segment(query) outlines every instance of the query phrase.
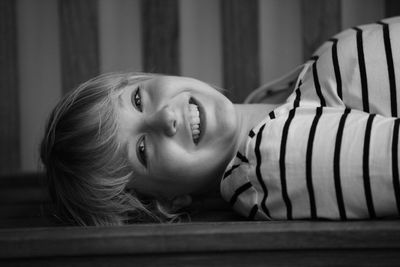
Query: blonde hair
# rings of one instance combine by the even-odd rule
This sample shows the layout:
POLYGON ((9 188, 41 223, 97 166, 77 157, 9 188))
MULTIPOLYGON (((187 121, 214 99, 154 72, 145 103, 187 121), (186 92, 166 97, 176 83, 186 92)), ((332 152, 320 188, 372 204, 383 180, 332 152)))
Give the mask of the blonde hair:
POLYGON ((64 97, 53 110, 47 123, 45 134, 41 146, 41 159, 45 167, 49 190, 57 209, 57 216, 70 223, 82 225, 120 225, 132 221, 162 221, 162 212, 157 212, 159 206, 154 202, 146 205, 142 203, 134 192, 128 192, 126 188, 128 181, 132 178, 133 172, 124 154, 124 150, 116 140, 116 135, 119 128, 114 107, 116 99, 127 85, 151 78, 154 74, 134 73, 111 73, 94 78, 84 83, 64 97))

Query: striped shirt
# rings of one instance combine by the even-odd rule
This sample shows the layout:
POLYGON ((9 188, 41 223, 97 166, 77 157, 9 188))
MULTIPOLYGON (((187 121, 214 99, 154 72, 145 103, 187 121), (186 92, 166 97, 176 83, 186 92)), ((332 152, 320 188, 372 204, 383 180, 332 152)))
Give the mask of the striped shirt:
POLYGON ((295 219, 330 219, 337 220, 378 218, 400 216, 399 145, 399 120, 400 80, 400 17, 387 19, 376 23, 352 28, 338 34, 322 45, 305 65, 297 80, 295 89, 285 103, 266 115, 265 119, 253 128, 229 165, 221 182, 221 194, 237 212, 252 219, 290 220, 295 219))

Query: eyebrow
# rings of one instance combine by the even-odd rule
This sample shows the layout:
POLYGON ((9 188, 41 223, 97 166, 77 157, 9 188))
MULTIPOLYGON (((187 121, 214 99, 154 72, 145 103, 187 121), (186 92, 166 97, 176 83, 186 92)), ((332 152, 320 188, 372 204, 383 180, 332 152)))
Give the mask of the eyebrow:
MULTIPOLYGON (((149 79, 140 79, 140 80, 133 82, 134 81, 129 81, 123 85, 123 89, 121 86, 122 90, 130 86, 135 86, 135 87, 132 91, 130 95, 130 99, 131 105, 134 105, 134 101, 133 100, 134 94, 139 86, 140 86, 142 82, 147 80, 149 79)), ((122 99, 123 93, 120 93, 118 97, 118 101, 120 106, 124 106, 123 97, 122 99)))
MULTIPOLYGON (((119 106, 124 108, 125 106, 124 100, 123 98, 124 92, 118 95, 118 104, 119 106)), ((133 101, 132 97, 133 99, 134 92, 136 91, 136 87, 130 94, 130 100, 131 104, 135 103, 131 101, 133 101)))
POLYGON ((123 107, 124 106, 124 102, 122 96, 123 98, 124 93, 124 89, 135 84, 137 84, 141 81, 132 82, 134 81, 124 80, 119 86, 118 84, 118 89, 122 91, 118 96, 118 105, 123 107))

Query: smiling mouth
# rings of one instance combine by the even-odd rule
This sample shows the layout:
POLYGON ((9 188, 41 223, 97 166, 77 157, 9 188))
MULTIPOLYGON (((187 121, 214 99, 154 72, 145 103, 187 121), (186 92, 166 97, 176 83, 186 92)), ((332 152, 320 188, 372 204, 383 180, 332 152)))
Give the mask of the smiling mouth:
POLYGON ((201 136, 202 133, 201 128, 201 119, 200 109, 198 104, 194 98, 190 98, 189 101, 189 120, 192 136, 193 141, 196 145, 199 143, 201 136))

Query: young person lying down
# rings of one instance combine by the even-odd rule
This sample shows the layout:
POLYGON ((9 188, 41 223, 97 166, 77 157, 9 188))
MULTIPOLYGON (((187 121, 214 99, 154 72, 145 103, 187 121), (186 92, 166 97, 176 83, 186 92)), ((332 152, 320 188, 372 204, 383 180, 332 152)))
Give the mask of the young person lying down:
POLYGON ((60 101, 50 116, 41 148, 41 157, 46 169, 51 194, 58 207, 58 215, 67 221, 82 225, 115 225, 152 219, 163 220, 191 203, 193 196, 219 188, 223 198, 241 215, 259 220, 328 219, 336 220, 381 218, 398 216, 400 211, 399 152, 400 72, 400 18, 390 18, 377 23, 357 27, 343 31, 322 45, 310 60, 301 67, 291 94, 282 104, 234 104, 217 90, 208 84, 192 78, 138 73, 105 74, 87 81, 60 101))

